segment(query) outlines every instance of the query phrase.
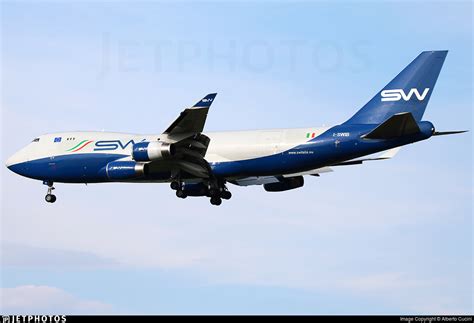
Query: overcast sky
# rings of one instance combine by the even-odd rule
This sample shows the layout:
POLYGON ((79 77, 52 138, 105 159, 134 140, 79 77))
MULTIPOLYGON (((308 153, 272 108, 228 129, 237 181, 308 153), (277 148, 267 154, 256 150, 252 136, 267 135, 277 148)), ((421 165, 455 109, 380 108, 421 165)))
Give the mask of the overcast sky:
POLYGON ((471 130, 468 134, 438 137, 403 148, 393 160, 337 168, 334 172, 307 179, 304 188, 283 193, 266 193, 262 187, 232 188, 233 198, 216 208, 205 198, 177 199, 167 185, 151 184, 56 185, 57 203, 44 203, 45 187, 38 181, 22 178, 2 167, 0 312, 5 313, 361 313, 472 313, 472 57, 472 2, 406 2, 303 2, 181 3, 160 2, 13 2, 1 1, 1 89, 2 161, 42 133, 72 130, 99 130, 160 134, 183 109, 210 92, 219 92, 204 128, 209 131, 302 127, 332 125, 345 121, 423 50, 450 50, 424 117, 441 130, 471 130))

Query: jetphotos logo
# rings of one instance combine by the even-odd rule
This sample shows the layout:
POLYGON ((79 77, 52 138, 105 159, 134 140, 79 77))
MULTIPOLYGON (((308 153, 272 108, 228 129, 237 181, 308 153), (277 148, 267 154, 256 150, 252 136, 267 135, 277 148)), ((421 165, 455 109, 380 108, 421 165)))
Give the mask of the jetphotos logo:
POLYGON ((427 95, 430 89, 429 88, 425 88, 423 92, 420 94, 418 90, 419 89, 413 88, 406 93, 403 89, 383 90, 381 93, 382 98, 381 100, 382 102, 389 101, 399 101, 403 99, 404 101, 408 101, 412 98, 413 94, 419 101, 423 101, 427 95))
POLYGON ((2 323, 65 323, 66 321, 66 316, 64 315, 2 315, 2 323))

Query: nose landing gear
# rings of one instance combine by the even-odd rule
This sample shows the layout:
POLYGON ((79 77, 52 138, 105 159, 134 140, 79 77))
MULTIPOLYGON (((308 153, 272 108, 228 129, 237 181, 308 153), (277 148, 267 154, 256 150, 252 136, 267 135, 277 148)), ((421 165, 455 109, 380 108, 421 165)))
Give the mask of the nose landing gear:
POLYGON ((52 190, 56 189, 53 186, 53 182, 47 181, 44 182, 44 184, 48 186, 48 188, 47 193, 45 197, 45 201, 49 203, 54 203, 56 200, 57 199, 55 195, 53 193, 52 195, 52 190))

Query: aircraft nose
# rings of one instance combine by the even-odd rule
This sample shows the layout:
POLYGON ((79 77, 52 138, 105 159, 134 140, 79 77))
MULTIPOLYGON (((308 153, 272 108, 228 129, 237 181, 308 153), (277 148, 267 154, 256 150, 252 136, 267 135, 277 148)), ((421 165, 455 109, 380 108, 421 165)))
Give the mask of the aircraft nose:
POLYGON ((5 164, 7 168, 16 173, 18 173, 16 165, 20 164, 22 161, 22 159, 19 153, 17 152, 9 157, 6 161, 5 164))
POLYGON ((7 159, 5 163, 6 167, 10 169, 11 167, 14 163, 14 155, 11 156, 7 159))

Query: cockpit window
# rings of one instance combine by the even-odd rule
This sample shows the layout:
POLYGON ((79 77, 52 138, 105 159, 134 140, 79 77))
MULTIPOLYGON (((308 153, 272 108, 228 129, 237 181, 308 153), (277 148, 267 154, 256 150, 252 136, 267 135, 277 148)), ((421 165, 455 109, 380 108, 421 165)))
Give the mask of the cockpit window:
POLYGON ((40 138, 37 138, 33 139, 32 143, 33 142, 39 142, 40 138))

